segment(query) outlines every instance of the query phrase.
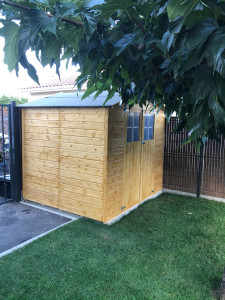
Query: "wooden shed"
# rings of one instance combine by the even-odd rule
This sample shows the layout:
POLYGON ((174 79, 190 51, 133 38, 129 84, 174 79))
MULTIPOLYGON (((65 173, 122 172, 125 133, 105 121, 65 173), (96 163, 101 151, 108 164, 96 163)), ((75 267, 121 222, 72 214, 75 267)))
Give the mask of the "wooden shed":
POLYGON ((163 113, 153 114, 137 106, 129 111, 124 112, 118 95, 112 98, 103 107, 107 94, 103 93, 94 100, 92 95, 81 101, 82 94, 71 93, 61 94, 30 102, 20 106, 22 110, 22 156, 23 178, 23 199, 32 201, 70 212, 106 223, 123 214, 150 197, 159 193, 162 189, 164 133, 165 118, 163 113))

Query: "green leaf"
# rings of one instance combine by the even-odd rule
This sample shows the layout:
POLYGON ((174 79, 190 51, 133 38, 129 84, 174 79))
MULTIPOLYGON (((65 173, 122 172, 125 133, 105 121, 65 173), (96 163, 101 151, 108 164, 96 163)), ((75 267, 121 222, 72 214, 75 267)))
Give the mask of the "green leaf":
POLYGON ((129 8, 134 6, 134 2, 131 1, 133 0, 110 0, 106 2, 108 3, 102 4, 104 5, 99 6, 99 10, 101 7, 101 9, 105 15, 109 15, 110 16, 115 12, 121 10, 125 10, 126 12, 129 8))
POLYGON ((204 65, 203 65, 199 67, 193 72, 193 82, 190 89, 190 92, 196 104, 201 100, 207 98, 209 94, 214 93, 212 92, 216 93, 215 84, 212 69, 204 65))
POLYGON ((102 87, 102 83, 100 82, 96 83, 98 84, 92 86, 86 90, 82 97, 82 100, 86 98, 91 95, 91 94, 95 92, 102 87))
POLYGON ((182 16, 187 17, 192 10, 197 4, 200 1, 198 0, 170 0, 170 1, 167 7, 167 11, 170 22, 171 21, 175 20, 178 17, 182 16))
POLYGON ((209 107, 211 110, 216 121, 221 124, 225 126, 225 110, 219 102, 217 97, 210 97, 208 103, 209 107))
POLYGON ((124 79, 129 79, 129 75, 126 69, 122 68, 121 71, 121 77, 124 79))
POLYGON ((79 8, 75 3, 71 2, 61 2, 58 6, 57 10, 60 15, 60 17, 68 16, 69 15, 73 15, 75 11, 79 9, 79 8))
POLYGON ((215 17, 215 16, 214 12, 210 9, 206 7, 202 10, 195 10, 190 13, 186 18, 184 22, 184 25, 191 26, 196 25, 194 24, 202 20, 207 18, 211 18, 214 19, 215 17))
POLYGON ((28 75, 38 84, 39 84, 39 80, 38 78, 36 69, 29 63, 25 55, 26 54, 23 54, 20 59, 19 61, 23 67, 23 68, 27 69, 28 75))
POLYGON ((8 65, 8 68, 10 72, 14 70, 19 59, 19 53, 18 49, 19 39, 19 31, 20 27, 15 23, 10 21, 1 20, 1 24, 2 23, 4 27, 0 28, 0 36, 4 37, 5 38, 4 55, 4 63, 8 65))

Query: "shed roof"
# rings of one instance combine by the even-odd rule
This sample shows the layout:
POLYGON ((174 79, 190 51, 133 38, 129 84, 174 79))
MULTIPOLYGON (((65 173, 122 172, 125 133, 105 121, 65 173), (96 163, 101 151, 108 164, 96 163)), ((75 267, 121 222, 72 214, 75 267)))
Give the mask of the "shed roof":
MULTIPOLYGON (((60 93, 53 95, 40 99, 33 101, 25 103, 26 104, 19 105, 16 107, 27 108, 43 108, 52 107, 56 108, 65 107, 102 107, 109 93, 105 92, 101 93, 95 100, 94 97, 94 93, 83 100, 81 100, 81 99, 84 93, 82 92, 78 93, 74 92, 75 93, 60 93)), ((105 103, 105 107, 110 107, 116 104, 120 103, 121 99, 118 93, 116 93, 112 98, 105 103)))

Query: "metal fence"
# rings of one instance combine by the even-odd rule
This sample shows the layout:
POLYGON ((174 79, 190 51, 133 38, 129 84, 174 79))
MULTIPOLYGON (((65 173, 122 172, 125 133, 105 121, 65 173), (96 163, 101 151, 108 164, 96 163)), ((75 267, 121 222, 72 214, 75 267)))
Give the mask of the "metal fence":
POLYGON ((221 136, 221 143, 214 141, 207 141, 203 149, 202 156, 202 174, 200 174, 201 170, 199 167, 200 165, 200 153, 197 152, 192 143, 182 146, 181 142, 187 139, 187 132, 184 130, 178 133, 174 133, 174 129, 178 122, 177 117, 172 117, 169 123, 166 122, 164 155, 164 164, 163 187, 167 189, 191 193, 197 193, 198 185, 198 179, 199 181, 200 191, 201 195, 213 196, 214 197, 225 198, 225 139, 221 136))

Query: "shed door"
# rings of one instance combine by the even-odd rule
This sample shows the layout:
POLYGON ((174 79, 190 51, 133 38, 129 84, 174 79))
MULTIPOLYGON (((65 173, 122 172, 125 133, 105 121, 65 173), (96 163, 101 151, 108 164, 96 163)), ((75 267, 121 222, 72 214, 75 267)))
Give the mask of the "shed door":
POLYGON ((127 209, 141 202, 147 198, 154 194, 153 187, 154 189, 154 119, 154 115, 143 113, 139 111, 129 112, 126 116, 127 120, 126 149, 124 167, 124 186, 123 201, 122 206, 127 209))
POLYGON ((142 128, 141 155, 141 181, 140 202, 141 202, 146 199, 154 193, 154 138, 154 130, 155 116, 154 114, 144 113, 143 116, 142 128))
POLYGON ((141 141, 141 121, 142 123, 140 111, 139 109, 138 111, 130 112, 126 115, 126 148, 125 158, 124 165, 124 181, 123 179, 124 184, 123 203, 123 207, 127 209, 139 203, 140 194, 141 176, 141 141))

